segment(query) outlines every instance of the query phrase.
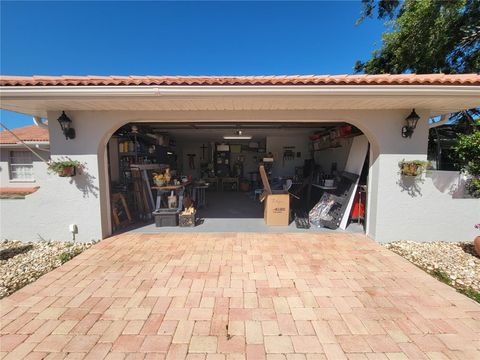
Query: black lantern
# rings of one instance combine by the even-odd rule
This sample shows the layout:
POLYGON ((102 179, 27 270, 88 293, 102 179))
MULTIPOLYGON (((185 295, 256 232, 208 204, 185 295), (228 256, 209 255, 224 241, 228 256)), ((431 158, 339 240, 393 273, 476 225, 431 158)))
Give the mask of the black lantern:
POLYGON ((58 120, 60 124, 62 131, 65 136, 67 140, 70 139, 74 139, 75 137, 75 131, 73 127, 72 126, 72 120, 66 115, 64 111, 62 111, 62 113, 58 120))
POLYGON ((402 127, 402 137, 407 138, 411 138, 412 135, 420 118, 416 112, 415 113, 415 109, 412 109, 412 111, 409 115, 405 120, 406 121, 406 125, 402 127))

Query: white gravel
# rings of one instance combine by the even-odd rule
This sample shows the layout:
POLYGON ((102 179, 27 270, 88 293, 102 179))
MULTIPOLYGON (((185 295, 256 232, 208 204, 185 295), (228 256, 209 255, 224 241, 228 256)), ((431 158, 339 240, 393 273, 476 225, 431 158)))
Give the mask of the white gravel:
POLYGON ((398 254, 420 267, 430 272, 439 271, 446 273, 452 281, 454 287, 461 288, 469 288, 480 292, 480 258, 474 254, 473 242, 458 242, 454 243, 440 242, 430 242, 420 243, 409 241, 398 241, 386 244, 385 247, 398 254))
POLYGON ((91 246, 92 243, 57 242, 49 241, 33 242, 25 243, 18 241, 5 240, 0 243, 0 298, 7 296, 26 285, 34 281, 44 274, 54 269, 91 246))

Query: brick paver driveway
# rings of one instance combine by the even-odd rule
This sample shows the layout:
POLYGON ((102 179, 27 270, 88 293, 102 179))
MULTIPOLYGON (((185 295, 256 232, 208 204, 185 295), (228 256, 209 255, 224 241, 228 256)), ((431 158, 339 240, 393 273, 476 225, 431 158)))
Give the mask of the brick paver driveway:
POLYGON ((438 282, 406 261, 363 236, 350 234, 126 234, 103 241, 66 264, 2 301, 1 350, 5 359, 104 359, 295 359, 447 359, 480 359, 480 306, 447 286, 438 282))

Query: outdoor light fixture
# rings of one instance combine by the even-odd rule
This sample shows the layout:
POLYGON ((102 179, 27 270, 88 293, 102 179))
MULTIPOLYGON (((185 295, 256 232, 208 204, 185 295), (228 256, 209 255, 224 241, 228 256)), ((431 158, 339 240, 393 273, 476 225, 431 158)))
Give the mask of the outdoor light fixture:
POLYGON ((225 135, 224 134, 223 139, 228 140, 248 140, 252 139, 252 136, 244 135, 243 134, 241 130, 237 130, 236 132, 235 130, 235 135, 225 135))
POLYGON ((72 120, 66 115, 64 111, 62 111, 62 113, 58 120, 60 124, 62 131, 65 136, 67 140, 70 139, 74 139, 75 137, 75 131, 73 127, 72 126, 72 120))
POLYGON ((416 112, 415 113, 415 109, 412 109, 412 111, 409 115, 405 120, 406 121, 406 125, 402 127, 402 137, 407 138, 411 138, 418 121, 420 118, 416 112))

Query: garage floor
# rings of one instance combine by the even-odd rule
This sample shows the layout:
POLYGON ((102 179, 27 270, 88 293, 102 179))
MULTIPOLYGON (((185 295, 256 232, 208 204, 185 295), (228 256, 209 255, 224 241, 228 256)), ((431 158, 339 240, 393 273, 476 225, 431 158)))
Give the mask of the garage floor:
MULTIPOLYGON (((248 232, 271 233, 286 233, 297 232, 301 233, 332 232, 345 232, 342 230, 332 230, 324 228, 297 229, 294 222, 288 226, 266 226, 263 216, 263 204, 257 199, 253 199, 250 193, 236 192, 206 192, 207 207, 198 210, 198 215, 200 219, 199 223, 195 228, 183 227, 156 227, 155 224, 150 224, 131 230, 135 233, 162 233, 176 231, 183 233, 197 233, 248 232)), ((353 223, 347 228, 346 232, 354 233, 365 233, 362 224, 353 223)))

